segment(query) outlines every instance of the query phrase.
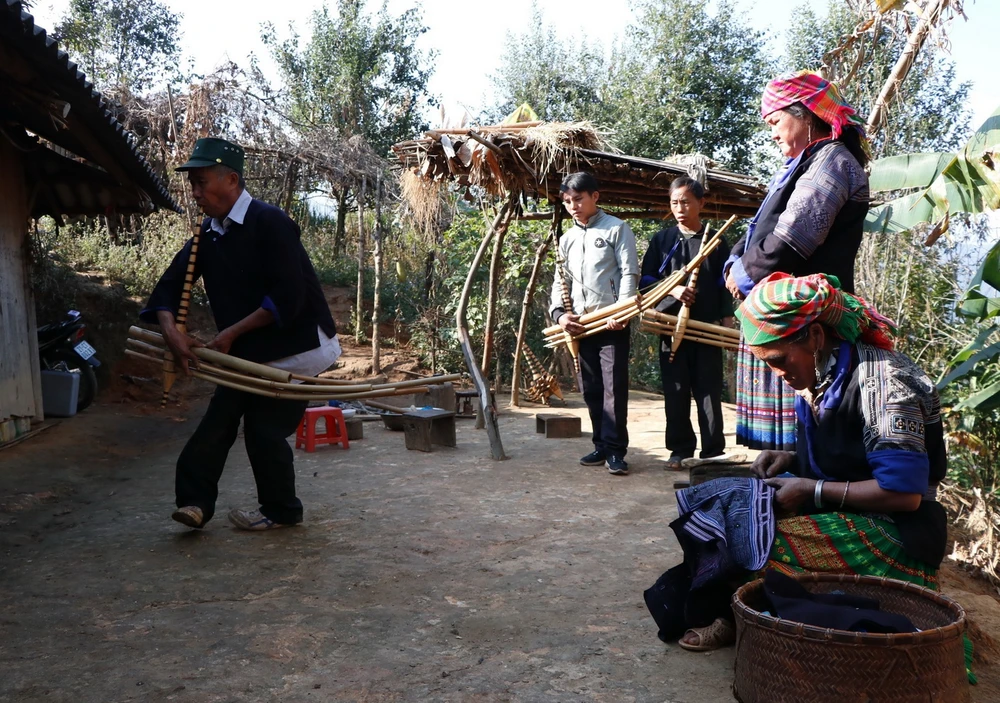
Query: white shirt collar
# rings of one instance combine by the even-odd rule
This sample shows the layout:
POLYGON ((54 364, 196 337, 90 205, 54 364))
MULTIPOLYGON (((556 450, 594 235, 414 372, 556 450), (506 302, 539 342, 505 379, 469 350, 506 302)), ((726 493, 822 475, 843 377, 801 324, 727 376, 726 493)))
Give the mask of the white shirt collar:
POLYGON ((252 201, 252 197, 245 188, 231 209, 228 215, 220 222, 218 218, 212 218, 210 225, 211 229, 220 234, 225 234, 227 228, 230 223, 234 222, 243 225, 249 205, 252 201))

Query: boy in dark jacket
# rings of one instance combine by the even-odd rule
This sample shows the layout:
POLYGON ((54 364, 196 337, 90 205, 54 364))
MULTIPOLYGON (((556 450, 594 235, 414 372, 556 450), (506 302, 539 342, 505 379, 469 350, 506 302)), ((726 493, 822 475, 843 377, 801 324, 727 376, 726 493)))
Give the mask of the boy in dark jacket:
MULTIPOLYGON (((679 470, 683 459, 693 457, 697 442, 691 421, 690 405, 692 393, 695 399, 701 434, 701 459, 723 455, 725 448, 721 404, 723 377, 722 348, 689 341, 681 342, 671 363, 671 337, 662 336, 659 357, 666 413, 666 446, 671 452, 666 469, 679 470)), ((678 225, 661 230, 653 237, 642 262, 640 287, 644 288, 684 267, 698 254, 705 232, 700 216, 704 203, 704 190, 700 183, 688 177, 680 177, 671 182, 670 195, 671 210, 678 225)), ((723 266, 729 254, 729 246, 723 241, 702 264, 695 288, 678 285, 656 308, 661 312, 677 316, 684 304, 690 305, 690 319, 714 324, 733 325, 733 302, 722 277, 723 266)))

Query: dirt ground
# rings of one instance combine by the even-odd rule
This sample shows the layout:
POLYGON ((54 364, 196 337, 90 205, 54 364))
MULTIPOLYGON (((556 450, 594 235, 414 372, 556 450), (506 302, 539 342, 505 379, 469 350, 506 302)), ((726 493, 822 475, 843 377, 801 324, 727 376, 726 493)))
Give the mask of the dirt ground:
MULTIPOLYGON (((325 447, 312 454, 296 451, 298 489, 307 509, 304 526, 261 534, 236 532, 224 519, 229 506, 256 506, 251 474, 241 443, 234 448, 222 482, 218 517, 201 532, 171 522, 174 460, 201 414, 205 392, 196 388, 163 412, 118 390, 87 411, 0 453, 0 701, 352 701, 642 701, 702 703, 731 700, 733 649, 698 655, 659 642, 641 592, 681 556, 668 524, 677 513, 671 484, 679 476, 662 471, 663 415, 659 397, 633 392, 630 407, 631 475, 622 478, 576 463, 591 447, 589 439, 546 440, 534 432, 534 407, 502 412, 501 430, 509 461, 491 462, 485 432, 459 420, 457 448, 424 453, 405 451, 402 435, 366 422, 364 438, 345 449, 325 447)), ((944 581, 972 606, 982 630, 1000 637, 999 609, 987 590, 952 568, 944 581)), ((1000 701, 997 672, 988 660, 979 666, 981 684, 971 690, 974 702, 1000 701)), ((570 396, 568 411, 585 416, 579 396, 570 396)))

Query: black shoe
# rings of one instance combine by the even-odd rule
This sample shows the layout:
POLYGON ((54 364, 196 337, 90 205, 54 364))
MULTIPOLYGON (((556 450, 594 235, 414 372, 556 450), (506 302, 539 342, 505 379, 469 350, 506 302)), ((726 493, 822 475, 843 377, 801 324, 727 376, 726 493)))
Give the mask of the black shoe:
POLYGON ((586 466, 597 466, 604 465, 607 457, 603 451, 595 450, 580 459, 580 464, 586 466))
POLYGON ((608 455, 606 465, 611 475, 627 475, 629 470, 627 462, 625 461, 623 457, 616 455, 608 455))

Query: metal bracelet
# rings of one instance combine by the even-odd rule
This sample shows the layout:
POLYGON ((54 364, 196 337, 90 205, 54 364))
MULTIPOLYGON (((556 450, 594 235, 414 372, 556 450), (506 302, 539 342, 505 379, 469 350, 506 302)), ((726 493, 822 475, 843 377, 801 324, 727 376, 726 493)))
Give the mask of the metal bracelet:
POLYGON ((814 493, 814 504, 817 509, 822 509, 823 506, 822 501, 822 490, 825 483, 825 479, 821 479, 816 482, 814 493))
POLYGON ((850 484, 850 481, 846 481, 845 487, 840 504, 838 509, 843 510, 848 493, 849 488, 850 484))

